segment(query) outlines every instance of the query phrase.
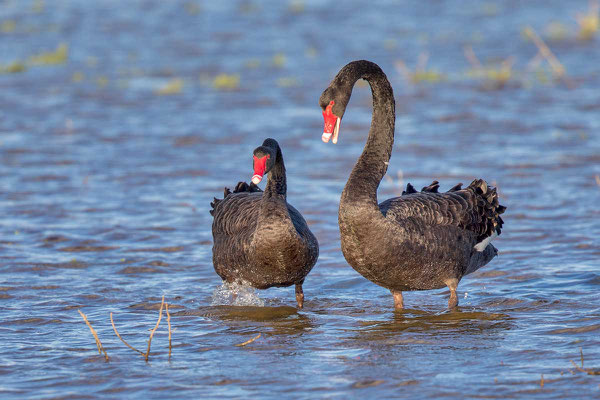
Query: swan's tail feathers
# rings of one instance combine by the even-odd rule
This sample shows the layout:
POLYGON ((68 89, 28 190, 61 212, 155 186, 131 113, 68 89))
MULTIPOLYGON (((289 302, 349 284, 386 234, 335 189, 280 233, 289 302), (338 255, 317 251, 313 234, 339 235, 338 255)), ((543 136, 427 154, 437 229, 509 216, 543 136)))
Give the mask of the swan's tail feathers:
POLYGON ((212 216, 214 216, 214 212, 218 204, 224 200, 228 195, 232 193, 229 188, 225 187, 224 190, 224 198, 222 199, 217 199, 215 196, 213 202, 210 203, 212 209, 210 210, 209 211, 212 216))
POLYGON ((434 180, 431 184, 427 186, 422 188, 421 192, 427 192, 434 193, 438 193, 439 183, 437 180, 434 180))
POLYGON ((454 192, 458 191, 462 189, 462 185, 463 185, 462 183, 458 183, 458 184, 449 189, 448 192, 454 192))
POLYGON ((413 194, 413 193, 417 193, 417 191, 413 186, 412 184, 408 183, 406 187, 406 190, 402 192, 402 195, 413 194))
POLYGON ((245 182, 239 182, 236 186, 233 192, 233 193, 250 192, 250 193, 255 192, 262 192, 262 191, 257 185, 252 182, 249 185, 245 182))
POLYGON ((500 215, 505 212, 506 208, 505 206, 500 205, 496 188, 487 184, 487 182, 481 179, 475 179, 466 189, 474 193, 477 203, 477 207, 480 211, 481 220, 480 221, 482 229, 479 230, 478 243, 486 239, 500 234, 503 225, 503 221, 500 215))

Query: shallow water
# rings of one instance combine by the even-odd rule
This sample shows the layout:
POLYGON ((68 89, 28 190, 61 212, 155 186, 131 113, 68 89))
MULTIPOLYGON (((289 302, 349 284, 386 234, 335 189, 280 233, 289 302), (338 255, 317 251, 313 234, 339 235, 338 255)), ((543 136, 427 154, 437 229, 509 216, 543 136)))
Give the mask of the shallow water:
POLYGON ((577 372, 569 360, 579 363, 582 348, 585 368, 600 368, 600 302, 600 210, 600 40, 577 40, 575 14, 586 10, 588 1, 407 2, 378 1, 367 7, 356 1, 324 5, 317 1, 267 2, 54 1, 1 1, 0 65, 22 61, 25 72, 0 74, 0 305, 0 393, 3 398, 182 398, 282 398, 414 397, 425 398, 599 398, 600 377, 577 372), (365 280, 347 265, 340 251, 337 212, 339 196, 356 157, 360 154, 370 122, 370 93, 365 86, 356 87, 345 117, 338 146, 321 144, 322 117, 317 98, 341 66, 360 57, 378 62, 387 73, 395 90, 397 105, 396 145, 387 175, 380 188, 380 200, 399 194, 407 181, 419 188, 438 178, 444 189, 480 176, 497 185, 507 210, 503 235, 495 242, 501 253, 491 264, 460 282, 458 311, 446 311, 448 290, 405 293, 405 312, 393 312, 391 294, 365 280), (251 178, 251 151, 269 135, 280 140, 288 169, 289 201, 304 214, 321 245, 319 262, 305 282, 306 309, 296 311, 293 287, 246 294, 244 305, 230 305, 212 268, 209 202, 227 186, 251 178), (504 87, 473 77, 462 49, 470 44, 482 62, 514 57, 513 76, 504 87), (567 69, 568 81, 553 82, 547 65, 525 72, 538 49, 522 34, 527 24, 536 28, 567 69), (131 345, 144 350, 163 295, 170 305, 173 351, 169 357, 166 319, 155 332, 148 364, 114 335, 108 314, 112 312, 120 333, 131 345), (444 74, 441 81, 412 84, 403 79, 397 60, 413 68, 422 52, 430 53, 426 69, 444 74), (55 51, 61 43, 68 44, 68 60, 53 65, 29 57, 55 51), (78 308, 89 317, 111 360, 99 355, 78 308), (556 35, 556 20, 566 29, 565 35, 556 35), (235 347, 260 333, 261 337, 248 345, 235 347))

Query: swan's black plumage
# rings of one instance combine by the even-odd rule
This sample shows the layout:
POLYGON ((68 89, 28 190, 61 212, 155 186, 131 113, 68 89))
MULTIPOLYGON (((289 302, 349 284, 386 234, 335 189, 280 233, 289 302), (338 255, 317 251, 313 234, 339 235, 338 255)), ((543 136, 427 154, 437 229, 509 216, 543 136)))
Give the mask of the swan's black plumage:
POLYGON ((216 199, 210 204, 213 208, 210 212, 214 218, 212 228, 214 244, 213 249, 213 262, 215 271, 226 282, 244 281, 259 289, 265 289, 271 287, 296 285, 296 296, 299 308, 303 303, 302 283, 318 259, 318 243, 301 214, 286 201, 287 188, 285 167, 280 147, 274 139, 266 139, 262 145, 254 151, 255 155, 270 155, 267 164, 268 181, 264 193, 253 183, 239 182, 233 192, 225 188, 224 199, 216 199))
POLYGON ((438 193, 439 182, 435 181, 418 192, 410 183, 400 197, 390 199, 378 204, 377 189, 386 172, 394 141, 395 103, 392 88, 386 76, 379 66, 369 61, 362 60, 352 62, 343 67, 320 98, 320 106, 325 110, 328 105, 333 104, 332 113, 339 118, 343 117, 355 82, 361 78, 370 82, 373 98, 373 115, 368 138, 364 149, 351 173, 340 200, 339 221, 343 254, 350 265, 369 280, 392 291, 397 309, 403 307, 402 291, 435 289, 447 286, 451 289, 450 308, 457 305, 456 287, 463 276, 485 265, 497 254, 497 249, 488 242, 501 232, 503 222, 500 216, 506 208, 499 205, 497 191, 483 180, 477 179, 464 189, 460 183, 444 193, 438 193))

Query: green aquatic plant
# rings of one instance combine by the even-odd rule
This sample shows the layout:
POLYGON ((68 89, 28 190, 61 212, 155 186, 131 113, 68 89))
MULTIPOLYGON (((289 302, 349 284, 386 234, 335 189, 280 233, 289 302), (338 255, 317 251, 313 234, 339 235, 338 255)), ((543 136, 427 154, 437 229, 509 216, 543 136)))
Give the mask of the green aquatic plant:
POLYGON ((79 71, 75 71, 77 72, 74 72, 71 78, 72 82, 76 83, 81 82, 83 81, 85 77, 83 73, 79 71))
POLYGON ((34 0, 32 7, 32 11, 35 13, 42 13, 45 9, 45 1, 43 0, 34 0))
POLYGON ((465 57, 471 65, 471 69, 468 70, 466 74, 468 78, 476 79, 482 81, 485 88, 492 90, 496 90, 501 89, 514 78, 513 66, 515 61, 514 57, 509 57, 506 59, 499 62, 491 63, 486 65, 482 64, 471 46, 466 46, 464 49, 464 53, 465 57))
POLYGON ((19 61, 15 61, 11 63, 6 65, 0 65, 0 73, 4 74, 7 73, 18 73, 26 71, 27 67, 26 66, 23 62, 19 61))
POLYGON ((594 39, 594 38, 600 29, 600 2, 597 0, 590 0, 587 12, 577 14, 576 19, 579 26, 579 29, 577 37, 581 40, 585 40, 586 41, 594 39))
POLYGON ((308 58, 316 58, 316 57, 318 54, 318 52, 316 48, 314 47, 307 47, 305 51, 305 56, 308 58))
POLYGON ((13 20, 4 20, 0 25, 0 32, 5 33, 11 33, 15 31, 16 29, 16 22, 13 20))
POLYGON ((298 86, 298 82, 296 78, 292 77, 284 77, 282 78, 278 78, 277 81, 277 86, 280 87, 286 87, 284 88, 298 86))
POLYGON ((62 42, 55 51, 43 52, 39 54, 35 55, 29 57, 28 62, 31 65, 54 65, 66 63, 68 59, 68 45, 62 42))
POLYGON ((107 86, 109 81, 107 77, 105 76, 100 76, 96 78, 96 83, 98 87, 103 88, 107 86))
POLYGON ((218 90, 233 90, 239 88, 240 78, 239 74, 229 74, 223 73, 216 76, 213 81, 213 87, 218 90))
POLYGON ((418 61, 416 67, 412 71, 402 60, 398 60, 394 63, 397 70, 407 82, 414 84, 429 83, 437 83, 446 79, 446 76, 434 69, 430 69, 426 68, 429 58, 429 54, 425 52, 419 55, 418 61))
POLYGON ((272 65, 277 68, 282 68, 286 65, 287 61, 287 57, 282 53, 276 53, 272 58, 272 65))
POLYGON ((175 78, 170 80, 163 86, 157 89, 155 92, 158 95, 171 95, 181 93, 183 89, 184 83, 183 79, 179 78, 175 78))
POLYGON ((291 0, 288 5, 288 10, 293 14, 302 14, 305 10, 305 2, 302 0, 291 0))

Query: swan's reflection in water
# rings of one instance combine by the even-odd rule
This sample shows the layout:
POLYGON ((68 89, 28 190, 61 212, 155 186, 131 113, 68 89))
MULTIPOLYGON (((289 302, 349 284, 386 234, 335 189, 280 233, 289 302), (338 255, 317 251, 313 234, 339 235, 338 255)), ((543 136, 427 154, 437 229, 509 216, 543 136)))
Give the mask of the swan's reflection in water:
POLYGON ((415 309, 406 309, 387 314, 391 316, 388 320, 367 320, 359 322, 360 327, 354 339, 365 341, 375 341, 388 339, 407 333, 414 333, 424 340, 434 340, 442 335, 449 335, 459 337, 463 340, 465 335, 495 334, 499 331, 510 329, 511 325, 511 319, 508 315, 500 313, 491 313, 472 309, 464 310, 458 309, 453 311, 433 312, 415 309))
POLYGON ((218 320, 224 323, 228 326, 227 333, 241 334, 246 335, 250 332, 261 332, 270 335, 300 335, 314 328, 315 324, 313 320, 304 313, 298 311, 295 307, 287 306, 258 307, 256 306, 237 306, 222 305, 204 307, 194 310, 188 310, 177 313, 176 316, 197 316, 206 318, 212 320, 218 320))

